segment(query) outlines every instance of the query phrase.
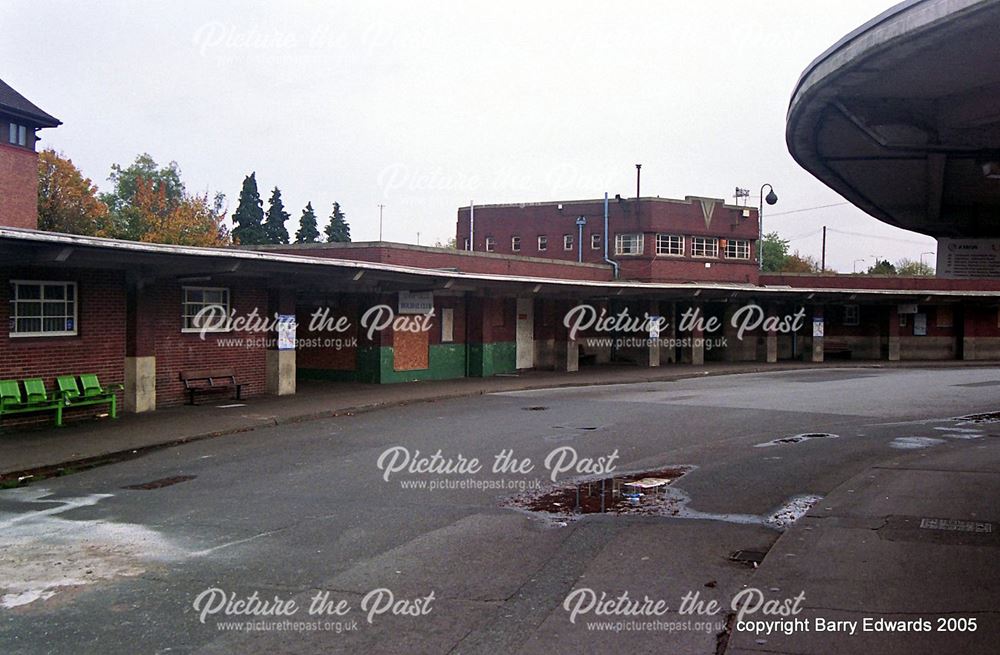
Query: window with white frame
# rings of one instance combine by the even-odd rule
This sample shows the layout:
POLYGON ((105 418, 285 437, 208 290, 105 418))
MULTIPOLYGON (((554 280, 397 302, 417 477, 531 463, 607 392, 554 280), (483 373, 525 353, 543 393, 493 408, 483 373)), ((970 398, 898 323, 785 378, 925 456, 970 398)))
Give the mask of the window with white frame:
POLYGON ((77 334, 77 286, 74 282, 26 281, 15 280, 10 282, 9 311, 9 333, 11 337, 56 336, 73 336, 77 334))
POLYGON ((573 244, 574 239, 572 234, 565 234, 563 237, 563 246, 564 250, 569 251, 573 250, 574 245, 573 244))
POLYGON ((600 250, 602 247, 602 234, 591 234, 591 250, 600 250))
POLYGON ((13 123, 9 123, 9 138, 8 140, 10 144, 26 147, 27 145, 27 130, 26 126, 13 123))
POLYGON ((684 237, 679 235, 663 234, 657 234, 656 239, 656 255, 682 256, 684 253, 684 237))
POLYGON ((859 305, 855 304, 844 305, 843 312, 843 325, 848 326, 858 326, 860 321, 859 305))
POLYGON ((615 238, 615 249, 616 255, 640 255, 643 251, 643 235, 639 233, 631 234, 617 234, 615 238))
POLYGON ((725 255, 727 259, 738 259, 749 260, 750 256, 750 243, 748 240, 738 239, 730 239, 726 241, 725 255))
POLYGON ((538 251, 547 251, 547 236, 542 235, 537 237, 537 247, 538 251))
POLYGON ((182 309, 183 323, 182 332, 225 332, 230 330, 230 296, 228 288, 214 287, 183 287, 183 302, 182 309))
POLYGON ((511 239, 511 248, 512 252, 521 252, 521 237, 517 236, 513 236, 511 239))
POLYGON ((496 247, 496 242, 494 237, 488 236, 485 239, 485 248, 487 252, 494 252, 496 247))
POLYGON ((718 239, 713 237, 692 237, 692 257, 704 257, 711 258, 718 257, 719 252, 718 247, 718 239))

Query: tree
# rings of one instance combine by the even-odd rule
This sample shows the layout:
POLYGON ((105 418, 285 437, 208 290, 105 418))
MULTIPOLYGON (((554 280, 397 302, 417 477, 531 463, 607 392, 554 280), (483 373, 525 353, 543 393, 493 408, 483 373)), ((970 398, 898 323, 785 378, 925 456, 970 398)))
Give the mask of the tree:
POLYGON ((820 265, 813 256, 806 255, 802 255, 798 251, 785 257, 780 272, 789 273, 821 273, 820 265))
POLYGON ((785 262, 789 255, 789 241, 781 238, 777 232, 770 232, 764 235, 761 249, 764 272, 780 272, 784 270, 785 262))
POLYGON ((870 267, 866 273, 868 275, 888 275, 892 276, 897 275, 897 271, 894 265, 887 260, 881 260, 877 259, 874 265, 870 267))
POLYGON ((289 213, 285 211, 279 187, 275 187, 269 200, 269 205, 263 226, 265 235, 266 242, 274 244, 289 244, 289 235, 284 223, 290 218, 289 213))
POLYGON ((193 246, 219 246, 229 238, 222 221, 225 215, 223 208, 224 196, 218 193, 210 203, 207 194, 191 196, 186 194, 177 202, 170 201, 163 186, 154 187, 150 181, 139 180, 132 207, 141 218, 142 232, 141 240, 145 242, 166 243, 193 246))
POLYGON ((239 197, 237 208, 232 217, 233 225, 232 236, 235 243, 243 245, 255 245, 268 243, 263 222, 264 218, 263 205, 258 189, 254 171, 248 176, 244 179, 239 197))
POLYGON ((147 152, 137 156, 134 162, 126 168, 113 163, 108 180, 114 185, 112 191, 100 194, 100 200, 107 205, 110 215, 110 224, 107 236, 120 239, 143 240, 143 217, 136 208, 135 197, 142 181, 150 183, 158 192, 162 190, 164 201, 161 211, 166 212, 185 197, 185 187, 180 177, 180 171, 176 162, 172 161, 165 167, 160 167, 147 152))
POLYGON ((895 263, 896 273, 901 276, 935 276, 935 268, 920 261, 911 260, 907 258, 902 258, 895 263))
POLYGON ((438 248, 453 249, 457 249, 457 241, 456 237, 450 237, 446 242, 442 242, 440 239, 435 242, 434 247, 438 248))
POLYGON ((108 206, 97 197, 97 187, 79 171, 70 159, 63 157, 50 148, 39 153, 38 164, 38 226, 40 230, 91 236, 108 236, 111 226, 108 206))
POLYGON ((295 243, 315 243, 319 241, 320 234, 318 230, 316 216, 310 201, 303 210, 300 220, 300 226, 295 235, 295 243))
POLYGON ((333 210, 330 219, 330 223, 326 226, 325 231, 327 242, 336 242, 345 243, 351 241, 350 228, 342 211, 338 202, 333 202, 333 210))

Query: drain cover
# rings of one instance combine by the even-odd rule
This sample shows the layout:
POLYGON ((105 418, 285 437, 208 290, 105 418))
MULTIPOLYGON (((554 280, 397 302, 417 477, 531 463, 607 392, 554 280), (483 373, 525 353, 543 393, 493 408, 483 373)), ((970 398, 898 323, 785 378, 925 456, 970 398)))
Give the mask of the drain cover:
POLYGON ((983 533, 991 533, 993 530, 993 525, 988 522, 979 522, 959 520, 927 518, 922 518, 919 527, 925 529, 966 532, 983 533))
POLYGON ((137 490, 150 490, 157 489, 169 486, 194 479, 197 476, 187 475, 182 476, 178 476, 163 478, 140 484, 125 486, 124 489, 137 490))
POLYGON ((757 567, 763 560, 766 554, 766 552, 750 550, 739 550, 734 552, 730 555, 729 560, 750 566, 757 567))

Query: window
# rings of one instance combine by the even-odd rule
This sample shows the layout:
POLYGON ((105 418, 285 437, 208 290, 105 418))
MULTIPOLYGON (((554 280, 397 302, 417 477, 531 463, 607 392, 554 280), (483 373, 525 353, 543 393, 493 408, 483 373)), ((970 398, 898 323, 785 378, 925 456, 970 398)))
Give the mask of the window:
POLYGON ((591 250, 600 250, 602 247, 602 234, 591 234, 591 250))
POLYGON ((511 238, 511 248, 513 252, 521 252, 521 239, 518 235, 511 238))
POLYGON ((843 320, 843 325, 848 326, 858 326, 860 321, 859 318, 859 306, 856 304, 844 305, 843 320))
POLYGON ((935 315, 935 323, 937 328, 952 328, 954 325, 953 308, 949 306, 940 306, 936 308, 935 315))
POLYGON ((230 330, 230 305, 229 290, 225 288, 203 287, 183 287, 183 304, 182 308, 183 322, 182 332, 225 332, 230 330))
POLYGON ((465 238, 464 241, 463 249, 467 251, 470 250, 470 240, 467 238, 465 238))
POLYGON ((718 240, 713 237, 692 237, 692 257, 718 257, 718 240))
POLYGON ((52 336, 72 336, 77 334, 77 305, 76 282, 10 281, 10 303, 9 334, 13 337, 52 336))
POLYGON ((643 234, 617 234, 615 238, 615 251, 617 255, 640 255, 643 251, 643 234))
POLYGON ((25 126, 11 123, 9 125, 9 130, 8 139, 10 144, 22 146, 26 146, 27 142, 27 130, 25 126))
POLYGON ((485 240, 485 248, 487 252, 494 252, 496 244, 495 243, 495 237, 487 236, 485 240))
POLYGON ((748 240, 736 239, 730 239, 726 241, 725 253, 726 259, 738 259, 749 260, 750 256, 750 243, 748 240))
POLYGON ((656 255, 684 256, 684 236, 665 234, 657 234, 656 239, 656 255))
POLYGON ((547 236, 538 236, 538 251, 547 251, 547 236))
POLYGON ((569 251, 573 250, 574 245, 573 242, 574 242, 573 235, 569 234, 565 234, 563 237, 563 246, 564 250, 569 251))

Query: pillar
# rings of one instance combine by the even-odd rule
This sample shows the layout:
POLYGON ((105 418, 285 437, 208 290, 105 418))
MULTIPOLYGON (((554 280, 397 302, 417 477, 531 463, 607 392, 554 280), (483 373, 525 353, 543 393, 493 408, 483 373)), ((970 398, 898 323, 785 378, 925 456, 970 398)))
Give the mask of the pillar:
POLYGON ((126 316, 126 352, 124 378, 123 407, 126 412, 137 413, 149 412, 156 409, 156 385, 155 324, 156 308, 146 285, 153 282, 135 278, 128 281, 126 316))
POLYGON ((573 301, 556 301, 556 309, 554 325, 555 370, 562 372, 577 372, 579 368, 579 334, 577 339, 570 339, 569 330, 565 324, 564 317, 575 304, 573 301))
POLYGON ((898 307, 890 306, 888 309, 888 353, 887 355, 888 361, 900 361, 900 316, 898 312, 898 307))
MULTIPOLYGON (((640 354, 639 365, 649 367, 659 367, 661 360, 660 342, 664 335, 657 332, 655 338, 648 332, 643 336, 646 340, 646 344, 640 348, 640 354)), ((661 316, 659 301, 649 301, 642 304, 644 311, 651 316, 661 316)))
MULTIPOLYGON (((266 356, 265 387, 267 393, 274 395, 290 395, 296 393, 296 352, 295 347, 284 349, 278 339, 278 333, 275 331, 269 334, 266 356)), ((295 313, 295 294, 293 289, 271 289, 268 293, 268 301, 267 316, 272 319, 276 316, 291 316, 294 321, 295 313)))
MULTIPOLYGON (((766 331, 765 342, 766 355, 765 357, 766 363, 777 363, 778 359, 778 332, 774 329, 769 329, 766 331)), ((767 309, 767 316, 776 316, 778 313, 778 307, 774 305, 770 305, 767 309)))
POLYGON ((690 331, 691 343, 691 364, 695 366, 703 366, 705 361, 704 338, 704 329, 703 329, 705 317, 704 306, 699 303, 695 303, 691 307, 694 312, 695 320, 690 331))
POLYGON ((815 363, 820 363, 824 361, 824 349, 825 327, 824 314, 822 305, 815 305, 813 308, 812 343, 811 361, 815 363))

